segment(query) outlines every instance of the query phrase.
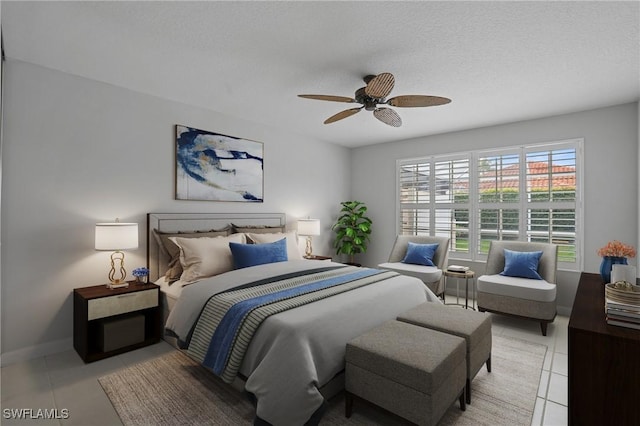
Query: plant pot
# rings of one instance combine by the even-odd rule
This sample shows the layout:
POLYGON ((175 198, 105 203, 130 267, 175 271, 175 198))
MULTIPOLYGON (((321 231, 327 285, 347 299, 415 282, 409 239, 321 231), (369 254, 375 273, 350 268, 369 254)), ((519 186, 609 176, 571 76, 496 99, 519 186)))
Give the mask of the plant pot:
POLYGON ((606 284, 611 282, 611 273, 613 264, 622 264, 627 265, 627 258, 625 257, 608 256, 604 256, 601 263, 600 268, 600 273, 604 283, 606 284))

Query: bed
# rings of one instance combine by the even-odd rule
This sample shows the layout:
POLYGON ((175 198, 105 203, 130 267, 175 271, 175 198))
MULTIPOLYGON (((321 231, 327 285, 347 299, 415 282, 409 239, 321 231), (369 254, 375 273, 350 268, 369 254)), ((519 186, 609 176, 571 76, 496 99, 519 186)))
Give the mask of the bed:
MULTIPOLYGON (((167 214, 149 213, 148 218, 148 245, 150 277, 161 286, 167 339, 220 376, 224 381, 251 394, 256 401, 256 423, 265 422, 276 425, 297 425, 317 423, 321 416, 325 400, 341 389, 346 342, 407 310, 427 301, 441 302, 419 279, 399 275, 394 272, 355 267, 327 261, 306 260, 291 253, 292 247, 287 245, 288 261, 271 262, 223 272, 210 277, 200 278, 187 285, 177 281, 169 286, 163 278, 169 269, 167 255, 163 255, 159 233, 191 233, 232 229, 243 235, 228 238, 245 238, 257 231, 267 240, 273 236, 287 234, 287 243, 296 233, 287 232, 285 214, 167 214), (270 298, 277 293, 287 294, 273 303, 258 302, 245 313, 231 315, 232 310, 262 297, 270 298), (252 327, 225 329, 229 318, 243 318, 244 323, 252 323, 251 314, 262 319, 252 327), (231 335, 235 345, 224 346, 231 335), (288 295, 290 291, 297 292, 295 297, 288 295), (216 341, 222 342, 220 346, 213 346, 216 341)), ((205 242, 217 237, 206 237, 197 241, 205 242)))

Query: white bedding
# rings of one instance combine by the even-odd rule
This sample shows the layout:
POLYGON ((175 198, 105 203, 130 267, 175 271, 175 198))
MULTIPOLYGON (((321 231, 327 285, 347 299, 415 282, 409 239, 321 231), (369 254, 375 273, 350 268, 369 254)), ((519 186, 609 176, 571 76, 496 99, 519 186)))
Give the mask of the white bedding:
MULTIPOLYGON (((382 323, 395 318, 401 313, 427 301, 441 302, 418 278, 399 276, 350 291, 274 315, 266 319, 257 331, 247 350, 239 372, 247 378, 245 389, 255 395, 257 402, 257 416, 275 425, 303 425, 323 403, 323 398, 318 389, 328 382, 344 369, 345 346, 347 342, 382 323)), ((204 305, 211 295, 239 285, 274 275, 337 264, 323 261, 300 260, 268 264, 232 271, 182 288, 181 294, 169 316, 166 326, 182 340, 186 339, 204 305)))
POLYGON ((160 291, 170 298, 174 300, 178 299, 182 291, 184 283, 180 281, 176 281, 170 285, 165 279, 164 275, 154 282, 160 286, 160 291))
MULTIPOLYGON (((170 285, 166 280, 164 276, 162 276, 153 283, 160 286, 160 302, 162 313, 163 323, 166 323, 169 314, 175 305, 182 291, 184 282, 177 281, 170 285)), ((165 341, 173 346, 177 347, 176 339, 163 333, 163 338, 165 341)))

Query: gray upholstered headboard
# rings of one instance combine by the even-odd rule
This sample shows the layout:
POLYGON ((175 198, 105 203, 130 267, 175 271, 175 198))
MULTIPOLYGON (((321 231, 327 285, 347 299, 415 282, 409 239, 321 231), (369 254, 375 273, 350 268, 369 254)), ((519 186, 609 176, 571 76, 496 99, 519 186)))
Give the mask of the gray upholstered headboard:
POLYGON ((158 243, 153 230, 164 232, 193 231, 198 231, 223 228, 228 225, 232 224, 240 226, 286 226, 286 215, 282 213, 147 213, 147 263, 149 270, 149 278, 153 282, 166 273, 168 260, 159 249, 158 243))

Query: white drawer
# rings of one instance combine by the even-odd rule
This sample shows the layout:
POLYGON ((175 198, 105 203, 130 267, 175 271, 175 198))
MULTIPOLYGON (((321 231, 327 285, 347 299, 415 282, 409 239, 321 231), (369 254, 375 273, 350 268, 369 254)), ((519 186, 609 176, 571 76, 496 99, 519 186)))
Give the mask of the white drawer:
POLYGON ((158 305, 158 289, 152 289, 135 292, 88 300, 88 320, 92 320, 144 309, 154 307, 158 305))

